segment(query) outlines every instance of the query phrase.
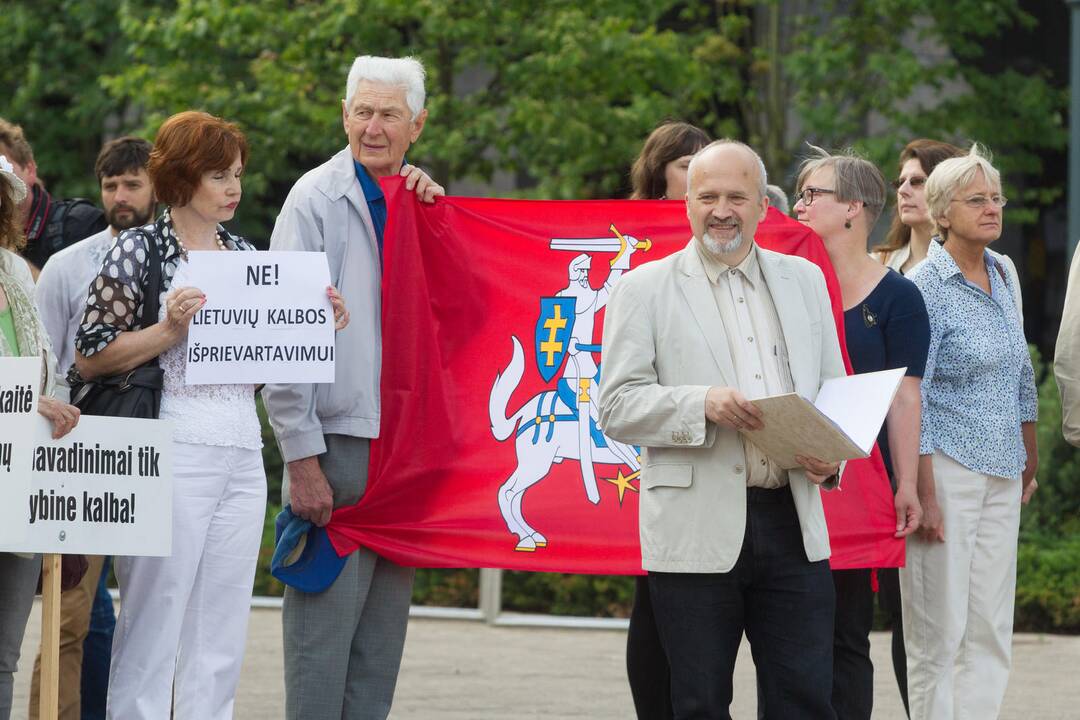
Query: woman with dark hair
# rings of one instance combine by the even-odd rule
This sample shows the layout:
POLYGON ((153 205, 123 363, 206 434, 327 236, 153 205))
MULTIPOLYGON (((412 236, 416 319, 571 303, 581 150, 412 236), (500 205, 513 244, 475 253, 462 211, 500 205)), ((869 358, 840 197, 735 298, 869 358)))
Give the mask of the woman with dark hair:
POLYGON ((686 193, 686 174, 689 163, 694 154, 710 142, 708 135, 699 128, 684 122, 669 121, 662 124, 652 131, 631 168, 632 200, 682 200, 686 193))
MULTIPOLYGON (((646 575, 636 577, 634 605, 630 617, 627 644, 627 672, 637 716, 641 720, 666 720, 673 717, 670 689, 670 670, 656 625, 646 575)), ((631 169, 632 199, 663 200, 683 200, 687 191, 687 169, 692 156, 711 141, 708 135, 699 128, 684 122, 667 122, 657 127, 649 136, 631 169)))
POLYGON ((905 145, 899 156, 899 175, 892 183, 896 193, 896 214, 893 218, 885 242, 872 249, 876 260, 904 275, 926 257, 931 239, 936 231, 926 207, 925 184, 927 178, 937 164, 946 159, 963 155, 962 151, 954 145, 930 139, 916 139, 905 145))
MULTIPOLYGON (((33 281, 28 263, 17 254, 26 243, 17 207, 27 195, 27 188, 5 156, 0 155, 0 357, 43 357, 38 412, 51 421, 56 439, 68 433, 78 422, 79 410, 53 397, 55 362, 48 337, 33 300, 33 281)), ((0 551, 0 720, 8 720, 12 708, 13 678, 21 651, 21 645, 41 568, 41 555, 0 551)))
MULTIPOLYGON (((232 219, 241 196, 241 179, 248 157, 247 140, 236 125, 202 112, 187 111, 168 118, 158 132, 147 168, 158 199, 168 207, 155 223, 120 233, 90 287, 85 314, 76 338, 76 368, 85 379, 127 372, 157 357, 164 374, 159 417, 173 421, 172 555, 168 557, 116 557, 115 564, 122 604, 115 631, 107 709, 110 718, 230 718, 244 650, 248 612, 265 511, 266 485, 261 454, 262 443, 252 384, 189 385, 184 382, 188 326, 207 298, 197 287, 171 287, 178 269, 191 252, 253 251, 251 244, 220 225, 232 219), (147 285, 152 261, 160 272, 160 293, 156 299, 147 285), (158 299, 157 322, 143 326, 142 315, 158 299)), ((338 328, 348 322, 343 303, 334 289, 328 288, 338 328)))

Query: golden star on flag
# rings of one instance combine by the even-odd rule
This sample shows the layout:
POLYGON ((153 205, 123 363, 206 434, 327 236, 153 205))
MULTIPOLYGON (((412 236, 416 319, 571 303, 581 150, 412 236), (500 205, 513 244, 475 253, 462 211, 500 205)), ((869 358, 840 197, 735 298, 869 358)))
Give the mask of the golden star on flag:
POLYGON ((620 507, 622 504, 626 490, 630 490, 634 492, 639 492, 638 488, 630 482, 640 476, 640 470, 633 472, 628 476, 624 476, 620 470, 616 478, 603 478, 608 482, 614 484, 618 489, 620 507))

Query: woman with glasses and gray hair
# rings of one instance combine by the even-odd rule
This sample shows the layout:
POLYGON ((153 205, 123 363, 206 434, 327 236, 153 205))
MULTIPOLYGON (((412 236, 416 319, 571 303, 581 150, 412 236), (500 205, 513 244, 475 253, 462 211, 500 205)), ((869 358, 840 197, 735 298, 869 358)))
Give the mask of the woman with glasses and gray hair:
MULTIPOLYGON (((964 156, 964 151, 954 145, 930 139, 916 139, 906 145, 899 155, 899 174, 892 184, 896 192, 896 212, 884 243, 874 248, 873 256, 887 266, 905 275, 927 257, 930 243, 936 232, 936 227, 927 208, 925 184, 930 173, 945 159, 964 156)), ((1015 266, 1009 257, 988 249, 989 254, 1002 264, 1011 281, 1014 297, 1023 319, 1019 280, 1015 266)))
POLYGON ((1019 310, 1014 301, 1015 281, 986 247, 1000 236, 1005 203, 999 174, 976 144, 965 156, 943 160, 926 179, 926 204, 942 240, 929 245, 927 259, 908 275, 923 293, 930 321, 930 345, 922 384, 923 406, 918 485, 924 512, 922 529, 908 541, 906 566, 900 573, 908 665, 909 709, 914 720, 948 720, 954 717, 997 718, 1010 672, 1017 544, 1021 502, 1027 503, 1035 489, 1037 392, 1019 310))
MULTIPOLYGON (((891 182, 896 194, 896 211, 884 242, 873 249, 872 256, 878 261, 902 274, 907 274, 926 258, 931 241, 935 238, 937 229, 928 209, 926 197, 926 180, 938 164, 946 159, 964 156, 964 151, 952 144, 931 139, 914 139, 904 147, 899 156, 897 178, 891 182)), ((879 588, 879 603, 889 616, 893 628, 892 645, 892 659, 904 706, 908 708, 906 653, 904 643, 899 578, 896 568, 878 570, 879 588)), ((988 253, 1001 264, 1009 278, 1014 299, 1022 322, 1023 312, 1019 280, 1015 266, 1009 257, 987 249, 988 253)))
MULTIPOLYGON (((815 154, 802 163, 797 182, 795 211, 797 219, 815 231, 823 240, 839 282, 844 312, 846 343, 852 367, 858 373, 906 367, 905 375, 877 440, 895 499, 896 537, 906 537, 917 529, 922 515, 916 488, 921 404, 920 388, 929 342, 929 326, 925 304, 915 285, 891 269, 882 266, 866 253, 870 234, 885 205, 887 193, 885 180, 874 165, 852 153, 833 155, 811 145, 815 154)), ((832 704, 839 720, 870 720, 873 701, 873 667, 870 657, 869 634, 874 620, 874 595, 870 568, 833 571, 836 599, 834 635, 832 704)))

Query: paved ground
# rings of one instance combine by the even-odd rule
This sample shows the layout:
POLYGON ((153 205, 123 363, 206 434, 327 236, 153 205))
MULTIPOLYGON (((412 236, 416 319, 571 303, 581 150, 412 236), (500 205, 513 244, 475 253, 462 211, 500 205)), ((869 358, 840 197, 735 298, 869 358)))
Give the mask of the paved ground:
MULTIPOLYGON (((474 621, 415 619, 411 622, 392 719, 399 720, 524 720, 529 718, 602 720, 634 717, 624 670, 625 631, 503 627, 492 627, 474 621)), ((1014 668, 1001 720, 1061 720, 1080 718, 1080 637, 1018 635, 1014 645, 1014 668)), ((238 694, 236 718, 260 720, 281 717, 283 705, 280 618, 278 610, 257 609, 252 612, 247 654, 238 694)), ((874 720, 903 720, 904 715, 892 675, 888 651, 889 636, 878 633, 871 638, 876 672, 874 720)), ((23 646, 22 670, 16 675, 14 720, 25 719, 28 673, 39 636, 39 613, 36 607, 23 646)), ((753 665, 745 644, 737 667, 733 718, 754 718, 753 665)))

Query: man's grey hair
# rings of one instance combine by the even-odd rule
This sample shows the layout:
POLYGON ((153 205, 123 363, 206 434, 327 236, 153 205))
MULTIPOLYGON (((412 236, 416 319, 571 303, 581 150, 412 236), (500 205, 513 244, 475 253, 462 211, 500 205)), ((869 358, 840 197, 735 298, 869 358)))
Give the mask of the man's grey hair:
POLYGON ((784 190, 778 186, 773 184, 767 184, 767 192, 770 202, 770 206, 775 208, 786 215, 790 213, 790 202, 784 190))
POLYGON ((421 62, 413 57, 393 58, 363 55, 355 58, 348 75, 345 96, 346 108, 351 107, 351 102, 358 84, 365 80, 404 88, 407 104, 414 120, 423 110, 425 102, 425 82, 426 72, 421 62))
POLYGON ((688 195, 691 188, 694 168, 699 159, 713 148, 728 145, 740 146, 750 152, 756 160, 759 170, 759 181, 758 185, 759 199, 767 197, 767 189, 768 185, 766 168, 763 161, 756 151, 747 144, 737 140, 725 138, 716 140, 702 148, 692 157, 687 170, 687 185, 688 195))
POLYGON ((943 239, 948 238, 948 229, 940 226, 939 220, 944 217, 956 193, 972 182, 981 169, 987 181, 1000 193, 1001 187, 1000 172, 992 165, 989 151, 978 143, 974 143, 967 154, 959 157, 949 158, 940 162, 931 173, 926 182, 926 195, 928 211, 943 239))

